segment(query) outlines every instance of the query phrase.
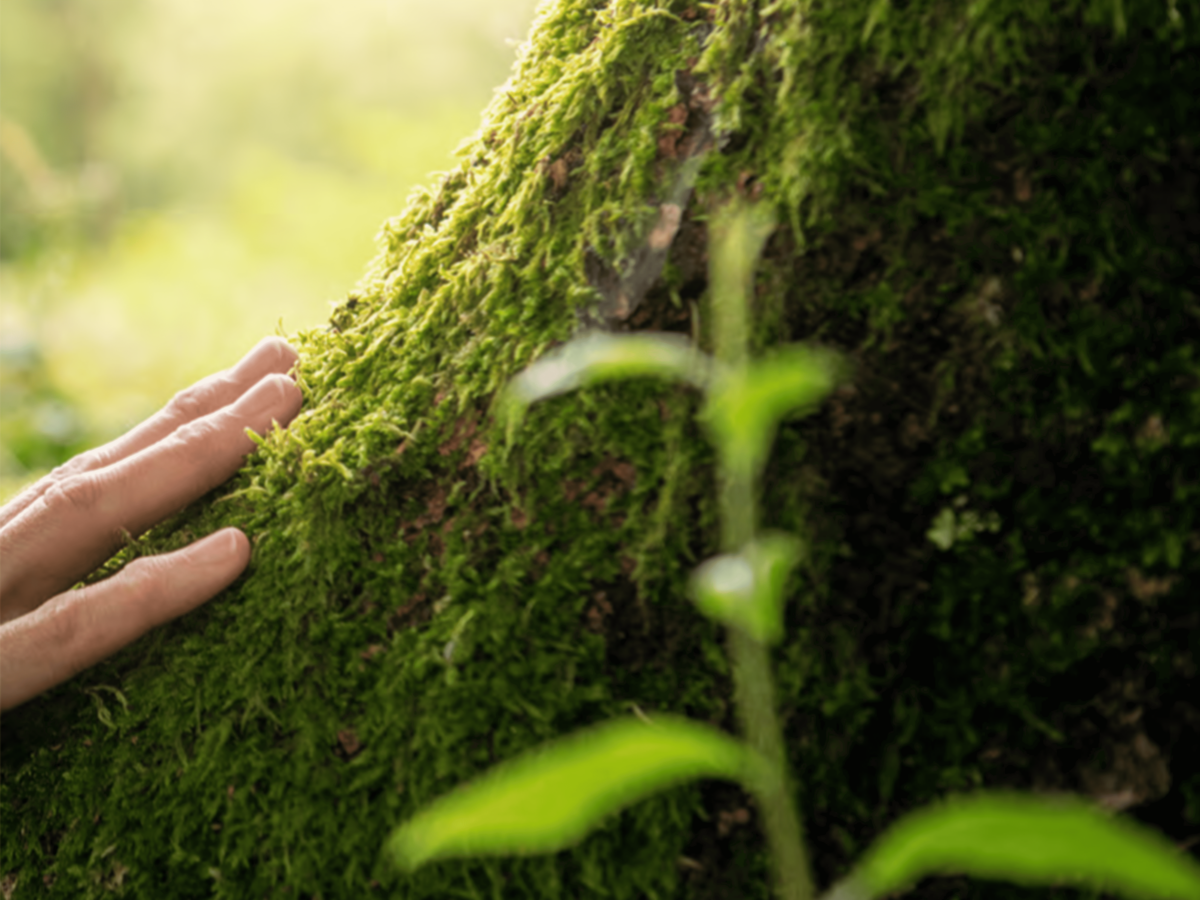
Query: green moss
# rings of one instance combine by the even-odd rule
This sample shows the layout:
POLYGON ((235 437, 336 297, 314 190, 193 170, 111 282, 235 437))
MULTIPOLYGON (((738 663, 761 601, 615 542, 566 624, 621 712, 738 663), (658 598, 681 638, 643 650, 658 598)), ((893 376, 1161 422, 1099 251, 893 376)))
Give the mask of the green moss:
POLYGON ((714 3, 555 2, 544 7, 514 72, 461 149, 461 162, 382 227, 379 256, 324 329, 296 336, 306 408, 286 433, 272 434, 236 480, 127 552, 155 552, 232 523, 254 536, 252 569, 224 596, 5 719, 0 873, 18 876, 17 896, 360 896, 374 882, 379 896, 766 897, 765 864, 755 830, 725 816, 748 802, 724 785, 684 788, 628 811, 570 853, 550 858, 445 863, 400 880, 377 857, 387 830, 448 788, 535 743, 629 709, 670 710, 730 726, 728 677, 716 630, 683 601, 686 574, 716 547, 711 456, 693 420, 697 399, 681 389, 642 383, 594 389, 536 407, 510 444, 492 420, 495 395, 513 374, 575 331, 604 295, 606 273, 627 273, 681 182, 688 136, 713 133, 664 274, 618 328, 663 327, 706 335, 704 253, 707 213, 738 189, 774 204, 784 225, 770 241, 757 280, 755 346, 803 338, 841 348, 856 361, 856 381, 815 416, 782 429, 767 478, 765 524, 808 535, 810 552, 777 657, 790 746, 821 882, 831 881, 889 820, 941 793, 985 784, 1135 794, 1158 827, 1194 832, 1197 744, 1194 596, 1200 556, 1200 363, 1197 72, 1184 63, 1200 42, 1200 20, 1160 3, 714 3), (943 550, 925 536, 943 509, 998 528, 965 530, 943 550))

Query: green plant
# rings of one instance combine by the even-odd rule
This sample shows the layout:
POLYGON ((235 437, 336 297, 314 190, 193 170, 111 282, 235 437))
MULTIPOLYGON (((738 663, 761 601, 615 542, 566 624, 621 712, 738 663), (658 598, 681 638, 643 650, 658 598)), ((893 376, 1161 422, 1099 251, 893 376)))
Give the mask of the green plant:
MULTIPOLYGON (((533 402, 611 379, 645 376, 667 377, 700 388, 707 398, 700 416, 719 453, 723 553, 699 566, 692 579, 693 599, 703 613, 727 626, 743 742, 707 726, 672 716, 613 721, 581 732, 509 762, 439 801, 394 831, 384 849, 401 868, 412 869, 437 858, 489 854, 554 852, 577 842, 601 819, 654 792, 697 777, 739 781, 756 798, 774 863, 778 896, 787 900, 811 900, 815 892, 784 753, 767 647, 782 640, 784 587, 788 574, 803 552, 803 543, 792 535, 758 532, 756 487, 779 421, 786 415, 808 412, 848 374, 843 359, 821 349, 792 345, 758 361, 747 358, 746 302, 754 266, 773 224, 761 209, 729 207, 717 218, 711 258, 715 358, 673 335, 589 335, 569 343, 522 373, 506 393, 510 440, 525 408, 533 402)), ((1076 799, 1047 799, 1004 793, 954 797, 905 817, 879 839, 851 874, 826 895, 833 900, 867 900, 907 888, 926 875, 954 872, 1032 885, 1079 884, 1145 897, 1200 898, 1200 869, 1152 831, 1112 818, 1076 799)))

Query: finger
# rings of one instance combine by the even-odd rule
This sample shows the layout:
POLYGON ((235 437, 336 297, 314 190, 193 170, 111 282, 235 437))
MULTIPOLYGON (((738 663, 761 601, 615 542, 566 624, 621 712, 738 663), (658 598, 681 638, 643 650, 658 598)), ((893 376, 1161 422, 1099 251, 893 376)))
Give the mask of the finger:
POLYGON ((250 560, 250 544, 243 532, 228 527, 178 551, 162 556, 137 558, 111 579, 59 595, 29 614, 0 626, 0 710, 7 710, 68 679, 116 652, 148 631, 191 610, 220 592, 237 578, 250 560))
POLYGON ((121 546, 125 534, 138 535, 232 477, 255 446, 245 432, 247 428, 265 435, 275 422, 286 424, 297 414, 302 400, 299 389, 286 375, 268 375, 233 404, 182 426, 158 443, 108 467, 70 477, 50 487, 44 495, 0 531, 0 555, 5 564, 0 570, 0 622, 28 612, 94 569, 121 546))
POLYGON ((22 492, 0 510, 0 528, 5 525, 45 493, 52 485, 69 477, 98 469, 131 456, 164 438, 182 425, 211 413, 233 402, 268 374, 290 372, 298 358, 296 351, 282 338, 270 337, 262 340, 232 368, 207 377, 180 392, 160 411, 121 437, 109 443, 74 457, 22 492))

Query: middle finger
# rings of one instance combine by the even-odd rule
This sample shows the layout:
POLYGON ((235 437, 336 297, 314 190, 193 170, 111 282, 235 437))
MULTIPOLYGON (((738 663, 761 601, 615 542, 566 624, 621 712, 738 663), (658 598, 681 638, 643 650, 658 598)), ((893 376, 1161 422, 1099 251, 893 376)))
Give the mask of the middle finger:
POLYGON ((296 352, 283 338, 271 337, 262 340, 231 369, 209 376, 177 394, 164 408, 126 434, 100 447, 82 453, 56 469, 20 494, 0 510, 0 527, 5 525, 33 503, 55 484, 67 478, 114 464, 158 442, 184 424, 227 406, 269 374, 275 372, 286 373, 293 367, 298 357, 296 352))

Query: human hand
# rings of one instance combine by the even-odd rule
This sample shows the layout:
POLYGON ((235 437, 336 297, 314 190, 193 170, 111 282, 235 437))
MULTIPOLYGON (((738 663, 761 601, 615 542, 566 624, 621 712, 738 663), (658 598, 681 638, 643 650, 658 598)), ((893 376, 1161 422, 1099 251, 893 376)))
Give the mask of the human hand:
POLYGON ((127 534, 137 536, 233 476, 255 446, 244 430, 266 434, 275 422, 286 426, 300 410, 302 395, 288 374, 298 356, 282 338, 264 339, 233 368, 206 378, 176 395, 165 408, 121 438, 68 461, 0 509, 0 710, 7 710, 90 667, 157 626, 190 611, 232 583, 249 562, 250 546, 246 535, 236 528, 225 528, 173 553, 136 559, 111 578, 73 591, 72 586, 119 550, 127 534))

